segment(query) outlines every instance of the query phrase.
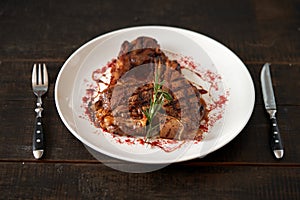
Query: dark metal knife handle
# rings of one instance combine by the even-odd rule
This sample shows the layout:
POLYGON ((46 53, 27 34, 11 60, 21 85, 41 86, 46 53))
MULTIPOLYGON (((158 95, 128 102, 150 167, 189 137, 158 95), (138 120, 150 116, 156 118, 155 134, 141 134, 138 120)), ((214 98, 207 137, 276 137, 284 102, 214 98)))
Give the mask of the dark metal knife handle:
POLYGON ((32 145, 34 157, 37 159, 41 158, 43 154, 44 148, 44 137, 42 124, 42 120, 40 116, 37 116, 35 120, 35 124, 33 136, 33 147, 32 145))
POLYGON ((283 157, 284 151, 282 142, 278 126, 277 122, 276 117, 272 117, 271 119, 270 117, 272 130, 271 137, 271 147, 276 158, 279 159, 283 157))

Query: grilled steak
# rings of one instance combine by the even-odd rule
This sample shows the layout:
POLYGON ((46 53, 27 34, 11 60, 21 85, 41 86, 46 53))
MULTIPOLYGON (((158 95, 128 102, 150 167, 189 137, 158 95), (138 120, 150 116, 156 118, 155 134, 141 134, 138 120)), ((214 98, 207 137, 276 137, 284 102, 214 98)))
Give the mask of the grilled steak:
POLYGON ((112 133, 123 135, 145 136, 146 133, 147 119, 145 112, 149 107, 153 97, 154 86, 153 82, 155 75, 159 75, 159 82, 163 83, 162 90, 173 96, 171 101, 165 100, 154 121, 157 125, 157 131, 161 138, 178 139, 193 139, 198 137, 202 134, 199 130, 200 123, 205 113, 205 105, 197 88, 181 75, 181 68, 177 61, 169 59, 161 50, 159 45, 155 39, 147 37, 140 37, 131 42, 125 41, 122 45, 116 63, 112 66, 111 71, 112 77, 108 86, 104 91, 99 94, 99 99, 94 105, 95 114, 97 123, 105 130, 112 133))

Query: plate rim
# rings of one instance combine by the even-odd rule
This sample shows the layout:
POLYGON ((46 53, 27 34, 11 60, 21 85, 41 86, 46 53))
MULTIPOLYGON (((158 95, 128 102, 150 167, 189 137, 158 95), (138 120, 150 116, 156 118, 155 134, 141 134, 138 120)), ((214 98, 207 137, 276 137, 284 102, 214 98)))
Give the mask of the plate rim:
POLYGON ((249 121, 253 112, 255 103, 255 90, 253 80, 246 66, 241 60, 234 52, 224 45, 216 40, 209 37, 200 33, 185 29, 176 27, 166 26, 160 26, 152 25, 150 26, 136 26, 115 30, 98 36, 90 40, 82 45, 72 53, 64 63, 59 72, 56 79, 55 84, 54 94, 55 98, 55 105, 60 117, 64 124, 71 133, 84 144, 98 152, 114 158, 124 160, 130 162, 140 163, 147 164, 165 164, 172 163, 181 162, 205 156, 221 148, 233 140, 242 131, 249 121), (233 58, 237 60, 243 68, 245 75, 247 75, 249 84, 251 88, 250 94, 251 92, 252 99, 249 101, 251 104, 249 108, 249 112, 245 118, 244 124, 241 124, 239 130, 234 134, 230 134, 231 137, 227 137, 225 142, 219 143, 211 150, 205 154, 193 155, 195 154, 182 156, 184 159, 175 160, 171 162, 157 161, 158 162, 149 161, 151 162, 140 161, 130 158, 126 158, 112 154, 108 152, 99 150, 99 148, 90 143, 82 137, 70 126, 68 122, 65 118, 61 110, 60 106, 58 102, 58 87, 60 79, 65 69, 68 65, 71 60, 81 51, 89 45, 103 38, 107 37, 127 31, 137 30, 139 29, 165 29, 169 30, 178 31, 182 33, 184 32, 191 35, 195 37, 201 37, 211 42, 220 47, 221 47, 233 56, 233 58))

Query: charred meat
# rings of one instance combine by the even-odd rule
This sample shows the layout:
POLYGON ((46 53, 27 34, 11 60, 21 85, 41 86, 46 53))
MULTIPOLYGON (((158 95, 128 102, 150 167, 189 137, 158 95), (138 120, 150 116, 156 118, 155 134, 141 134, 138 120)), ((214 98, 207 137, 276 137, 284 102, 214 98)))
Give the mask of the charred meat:
POLYGON ((172 101, 164 101, 162 106, 154 120, 157 125, 157 132, 160 138, 177 139, 193 139, 201 137, 202 133, 199 129, 200 124, 205 114, 205 104, 198 89, 182 76, 180 64, 175 60, 170 60, 160 48, 160 46, 155 39, 147 37, 139 37, 131 42, 125 41, 122 45, 117 60, 110 70, 112 76, 107 88, 99 94, 97 102, 93 106, 96 123, 102 128, 108 132, 120 135, 145 136, 146 128, 148 124, 145 112, 149 107, 151 101, 153 101, 153 92, 154 86, 153 81, 155 74, 160 74, 159 78, 163 85, 163 90, 169 93, 172 97, 172 101))

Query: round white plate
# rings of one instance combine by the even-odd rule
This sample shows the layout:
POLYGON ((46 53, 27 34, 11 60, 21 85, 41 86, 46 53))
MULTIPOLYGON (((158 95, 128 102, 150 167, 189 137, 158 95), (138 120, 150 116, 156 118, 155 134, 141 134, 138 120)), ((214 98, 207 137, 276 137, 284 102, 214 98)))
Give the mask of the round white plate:
MULTIPOLYGON (((253 83, 250 75, 245 66, 237 56, 227 48, 218 42, 198 33, 178 28, 159 26, 145 26, 122 29, 98 37, 85 44, 72 54, 64 64, 57 78, 55 88, 55 101, 58 112, 63 122, 73 135, 86 145, 96 151, 103 154, 119 159, 132 162, 150 164, 160 164, 178 162, 204 156, 220 148, 229 142, 240 133, 248 121, 253 111, 255 96, 253 83), (218 112, 222 112, 222 118, 215 123, 201 142, 186 142, 179 148, 170 152, 167 152, 158 147, 154 148, 145 145, 135 144, 121 143, 110 135, 93 126, 89 120, 85 117, 82 100, 91 82, 92 72, 100 68, 105 66, 108 62, 117 57, 121 44, 126 40, 130 41, 140 36, 149 36, 155 38, 158 42, 163 50, 186 56, 192 59, 197 65, 198 72, 209 70, 221 77, 218 84, 219 92, 212 94, 217 96, 226 95, 227 101, 225 105, 218 112)), ((186 73, 187 78, 203 85, 209 87, 209 83, 202 82, 188 73, 186 73)))

